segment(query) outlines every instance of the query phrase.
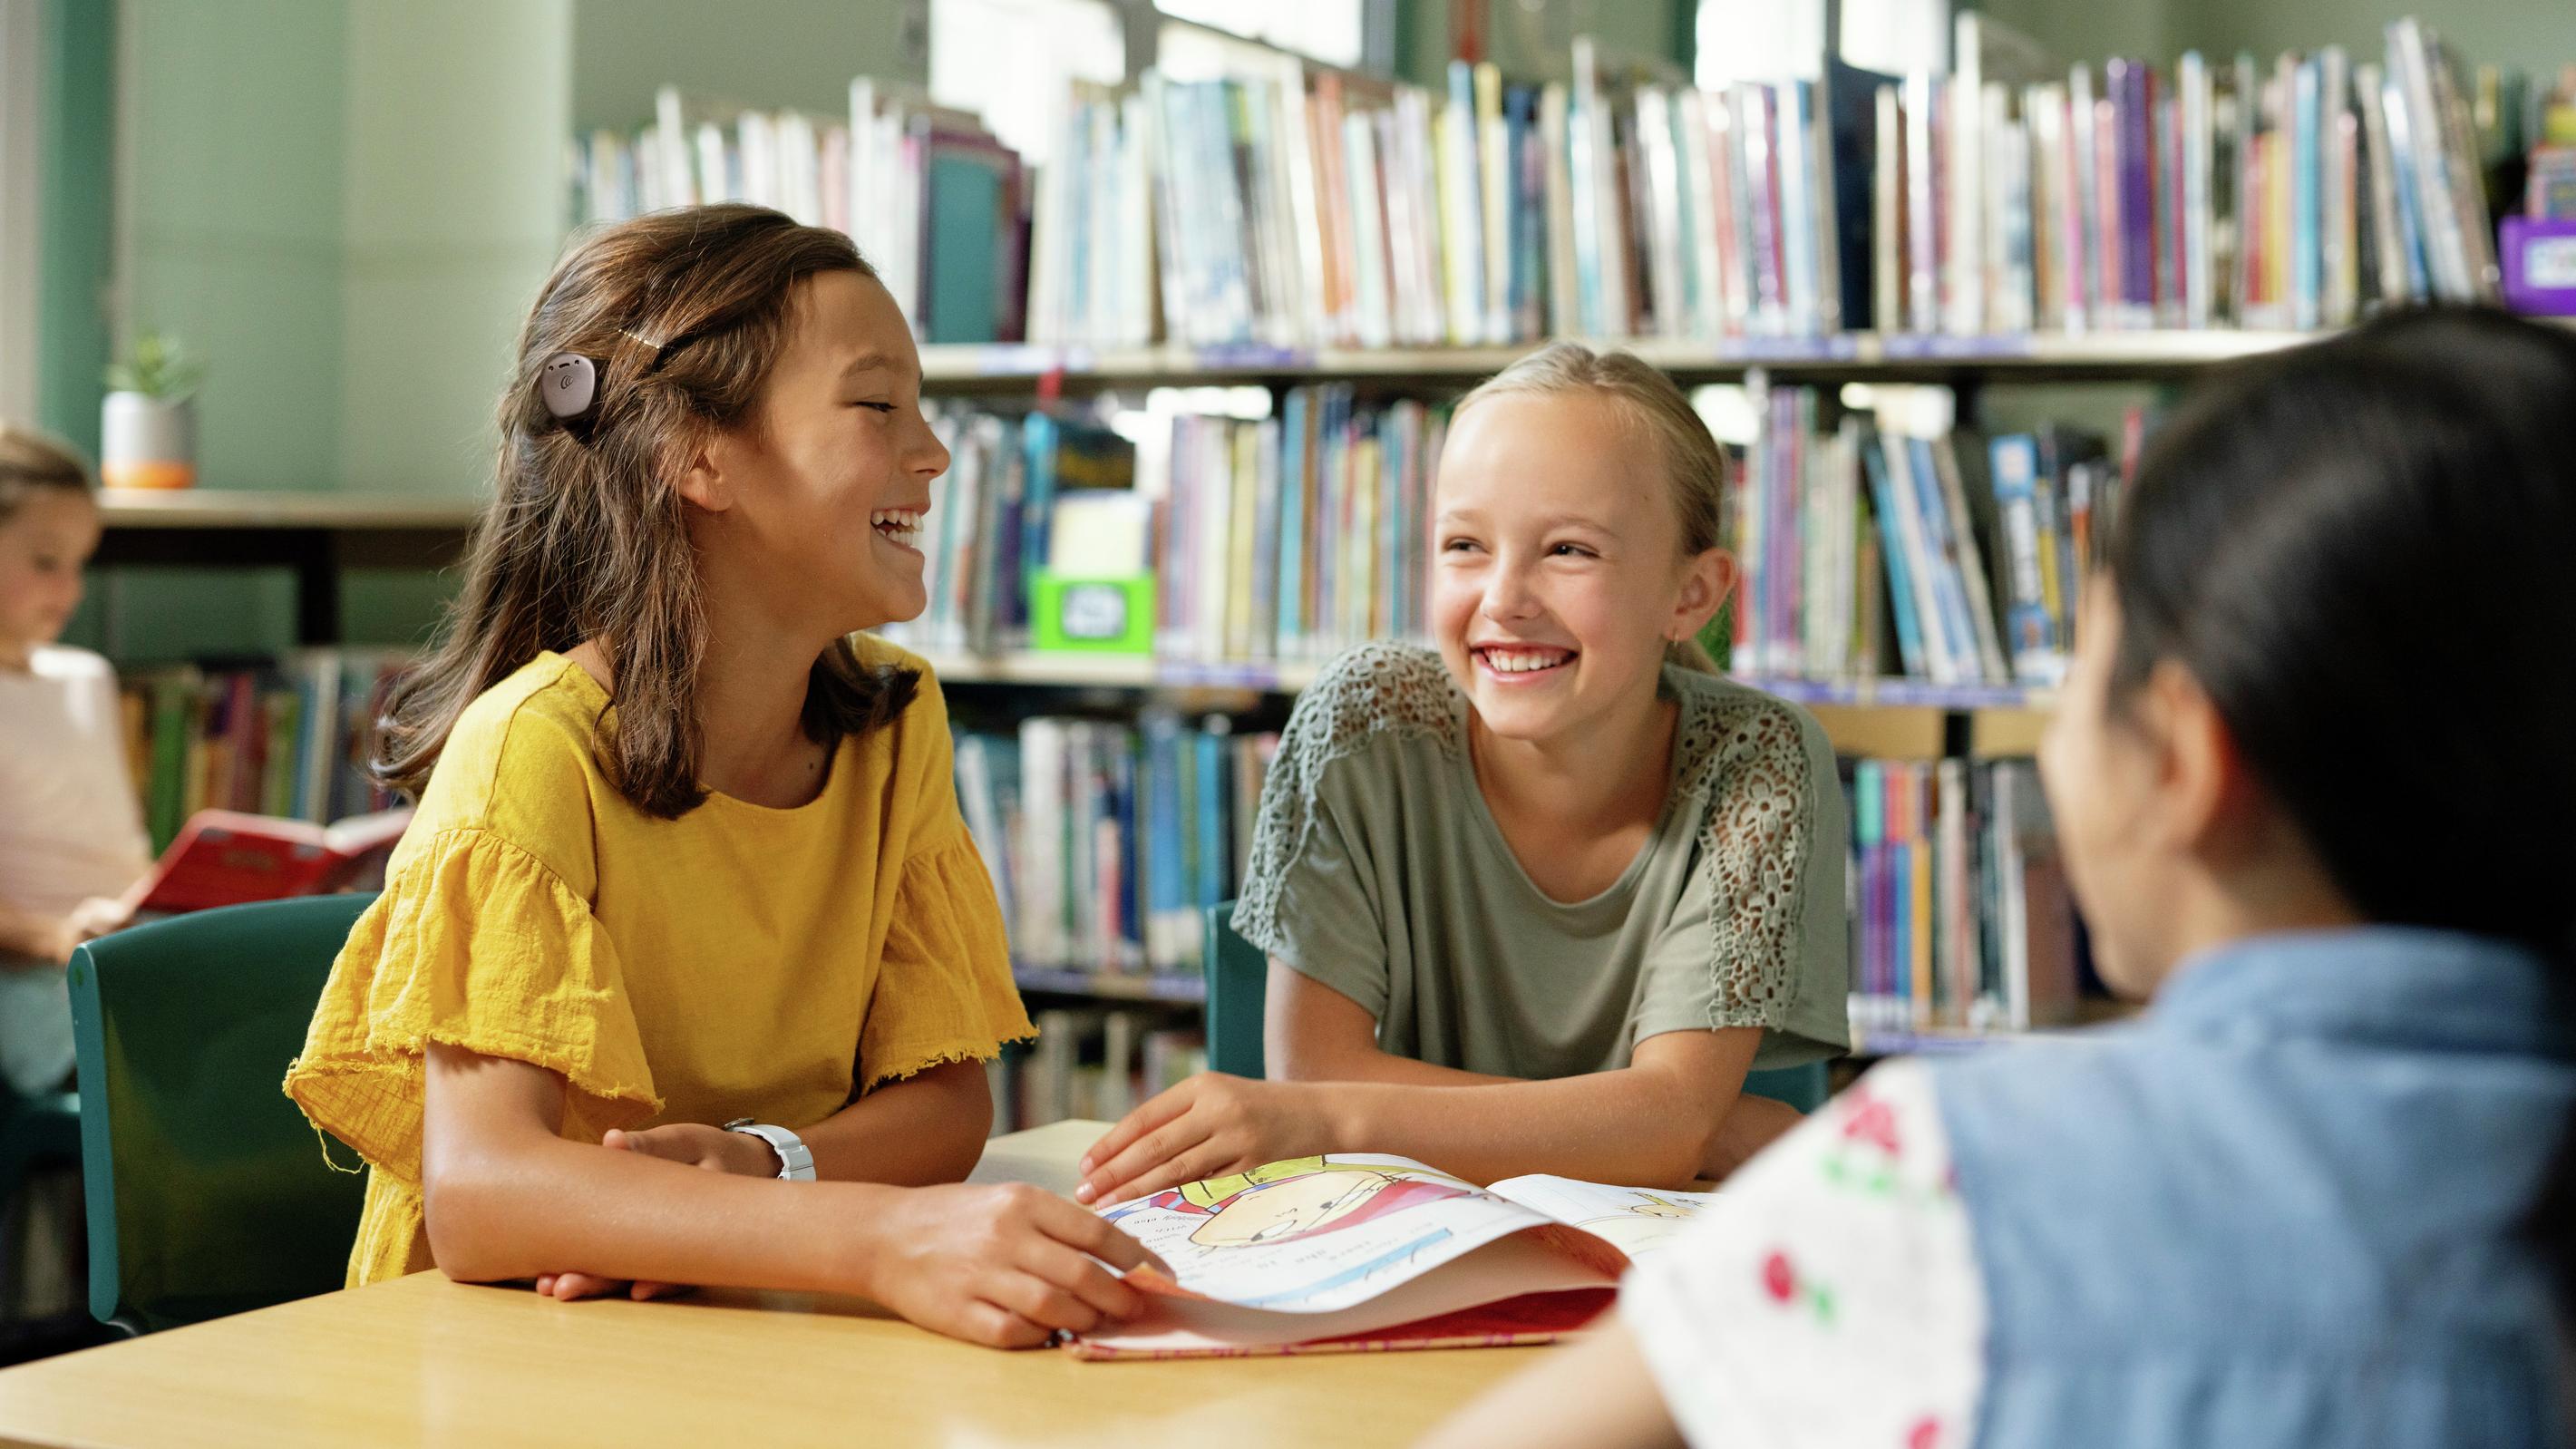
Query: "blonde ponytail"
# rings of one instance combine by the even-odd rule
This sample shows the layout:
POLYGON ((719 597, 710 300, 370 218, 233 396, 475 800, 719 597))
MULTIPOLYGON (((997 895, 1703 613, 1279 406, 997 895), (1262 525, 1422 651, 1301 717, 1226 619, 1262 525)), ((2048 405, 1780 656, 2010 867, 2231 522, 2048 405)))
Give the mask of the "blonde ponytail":
MULTIPOLYGON (((1520 359, 1468 393, 1455 407, 1453 419, 1489 397, 1594 395, 1608 399, 1659 453, 1674 496, 1683 556, 1691 558, 1721 544, 1725 478, 1725 459, 1707 426, 1678 387, 1664 373, 1627 351, 1597 352, 1579 343, 1560 341, 1520 359)), ((1670 643, 1666 661, 1681 668, 1713 674, 1723 672, 1697 637, 1670 643)))

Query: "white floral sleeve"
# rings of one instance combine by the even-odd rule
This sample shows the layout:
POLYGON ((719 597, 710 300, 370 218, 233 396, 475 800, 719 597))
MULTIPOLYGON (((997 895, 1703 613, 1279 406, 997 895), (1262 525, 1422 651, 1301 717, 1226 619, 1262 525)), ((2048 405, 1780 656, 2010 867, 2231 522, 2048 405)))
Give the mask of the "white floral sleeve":
POLYGON ((1929 1077, 1917 1064, 1897 1062, 1878 1068, 1737 1174, 1682 1240, 1638 1265, 1623 1282, 1620 1307, 1682 1432, 1699 1446, 1885 1446, 1889 1449, 1944 1449, 1969 1443, 1981 1384, 1986 1304, 1929 1077))

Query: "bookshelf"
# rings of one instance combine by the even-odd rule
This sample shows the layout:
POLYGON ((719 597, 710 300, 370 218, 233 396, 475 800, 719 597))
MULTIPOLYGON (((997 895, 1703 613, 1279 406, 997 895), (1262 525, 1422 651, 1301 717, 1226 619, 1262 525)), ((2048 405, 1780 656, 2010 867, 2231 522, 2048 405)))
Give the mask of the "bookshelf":
POLYGON ((455 563, 481 506, 473 500, 436 501, 363 495, 194 489, 166 492, 110 489, 99 494, 104 532, 94 565, 285 567, 295 576, 297 643, 317 648, 342 642, 341 573, 348 568, 441 569, 455 563))

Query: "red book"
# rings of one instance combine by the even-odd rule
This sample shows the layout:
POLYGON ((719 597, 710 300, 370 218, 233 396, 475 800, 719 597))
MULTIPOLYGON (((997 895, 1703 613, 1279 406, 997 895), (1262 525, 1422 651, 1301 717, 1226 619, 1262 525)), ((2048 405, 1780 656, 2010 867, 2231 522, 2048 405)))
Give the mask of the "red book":
POLYGON ((400 809, 353 817, 328 827, 309 822, 220 810, 203 810, 193 815, 147 876, 128 893, 138 913, 166 914, 336 891, 354 886, 380 868, 409 823, 412 811, 400 809))

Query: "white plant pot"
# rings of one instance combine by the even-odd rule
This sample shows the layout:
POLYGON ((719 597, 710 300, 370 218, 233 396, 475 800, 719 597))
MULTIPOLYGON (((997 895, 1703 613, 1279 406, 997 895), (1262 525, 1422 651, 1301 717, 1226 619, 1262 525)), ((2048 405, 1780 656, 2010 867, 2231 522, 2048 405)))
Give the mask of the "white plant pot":
POLYGON ((176 489, 189 487, 195 482, 193 410, 191 400, 167 401, 132 392, 109 392, 103 403, 100 468, 102 484, 114 488, 176 489))

